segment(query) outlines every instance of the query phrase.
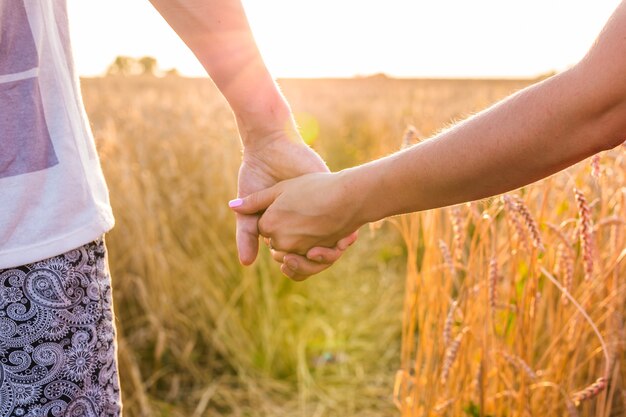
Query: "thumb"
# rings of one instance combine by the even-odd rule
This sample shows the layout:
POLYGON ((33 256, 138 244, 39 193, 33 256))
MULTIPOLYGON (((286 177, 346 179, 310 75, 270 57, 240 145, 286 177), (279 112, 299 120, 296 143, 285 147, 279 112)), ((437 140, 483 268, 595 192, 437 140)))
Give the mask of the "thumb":
POLYGON ((229 201, 228 205, 231 209, 240 214, 253 214, 261 212, 268 208, 271 205, 278 195, 278 191, 274 186, 249 195, 243 198, 239 198, 229 201))
POLYGON ((236 242, 240 261, 243 265, 248 265, 252 264, 257 256, 259 244, 259 238, 257 224, 259 216, 253 215, 245 215, 237 214, 236 242))

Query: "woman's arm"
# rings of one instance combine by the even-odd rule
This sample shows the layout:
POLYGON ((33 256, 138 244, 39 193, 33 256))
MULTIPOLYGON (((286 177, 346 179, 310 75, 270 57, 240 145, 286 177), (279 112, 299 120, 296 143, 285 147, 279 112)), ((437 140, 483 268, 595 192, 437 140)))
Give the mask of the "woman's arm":
POLYGON ((261 234, 272 237, 275 246, 290 252, 304 253, 313 246, 327 245, 336 242, 338 236, 354 230, 365 223, 393 215, 439 207, 482 198, 514 189, 543 178, 600 151, 612 148, 625 140, 626 132, 626 4, 622 3, 617 9, 585 58, 571 69, 519 92, 477 115, 434 137, 405 150, 373 162, 334 174, 311 175, 285 183, 245 200, 237 210, 241 212, 257 212, 269 206, 259 223, 261 234))
MULTIPOLYGON (((244 196, 272 185, 279 181, 307 173, 329 171, 322 159, 303 142, 296 128, 289 105, 280 92, 265 65, 252 34, 240 0, 151 0, 152 4, 197 57, 228 102, 234 113, 244 148, 242 164, 239 175, 239 195, 244 196)), ((238 215, 237 226, 237 239, 240 259, 243 264, 251 264, 257 255, 258 245, 257 215, 238 215)), ((310 263, 301 258, 302 264, 308 266, 304 272, 315 273, 329 266, 310 263)), ((332 258, 338 258, 342 252, 336 248, 324 251, 332 258)), ((344 240, 342 247, 354 240, 354 235, 344 240)))
POLYGON ((525 89, 449 130, 412 148, 345 173, 345 180, 362 190, 361 198, 364 209, 360 216, 360 221, 369 221, 396 214, 450 205, 482 198, 515 189, 550 175, 598 152, 612 148, 623 142, 626 137, 626 7, 622 7, 587 58, 571 69, 525 89))

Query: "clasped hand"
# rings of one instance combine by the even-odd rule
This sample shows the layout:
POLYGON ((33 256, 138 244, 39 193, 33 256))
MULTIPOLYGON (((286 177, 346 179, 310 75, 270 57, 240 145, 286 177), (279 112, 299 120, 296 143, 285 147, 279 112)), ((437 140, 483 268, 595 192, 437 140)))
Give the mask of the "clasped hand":
POLYGON ((265 138, 263 145, 244 149, 243 160, 239 173, 239 198, 228 203, 237 214, 237 245, 241 264, 248 265, 254 261, 258 252, 258 235, 264 236, 266 243, 271 242, 270 250, 274 260, 281 264, 280 269, 287 276, 294 280, 301 281, 330 267, 357 238, 356 228, 342 209, 344 195, 338 174, 331 174, 322 159, 297 136, 293 137, 286 132, 278 132, 265 138))

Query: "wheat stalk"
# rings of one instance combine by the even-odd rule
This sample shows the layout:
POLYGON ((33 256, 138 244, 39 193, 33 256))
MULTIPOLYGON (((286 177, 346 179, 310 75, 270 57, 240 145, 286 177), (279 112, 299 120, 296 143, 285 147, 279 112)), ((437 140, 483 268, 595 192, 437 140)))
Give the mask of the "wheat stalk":
POLYGON ((441 383, 444 384, 446 383, 449 375, 449 372, 457 356, 460 345, 464 335, 468 330, 468 328, 464 328, 454 339, 448 346, 444 355, 444 359, 440 379, 441 383))
POLYGON ((526 251, 529 249, 526 234, 522 225, 520 221, 518 212, 516 208, 516 204, 513 200, 511 196, 505 194, 502 197, 503 202, 510 221, 513 224, 518 240, 526 251))
POLYGON ((528 208, 522 199, 516 196, 512 196, 514 203, 515 201, 514 207, 519 214, 522 218, 527 229, 530 234, 532 243, 535 248, 542 252, 545 252, 545 250, 539 229, 535 220, 528 208))
POLYGON ((605 391, 608 382, 606 377, 600 377, 593 383, 583 389, 572 394, 572 399, 576 404, 580 404, 582 402, 593 398, 600 394, 604 389, 605 391))
POLYGON ((600 155, 596 154, 591 157, 591 168, 592 166, 591 175, 596 179, 600 177, 600 155))
POLYGON ((456 260, 461 260, 463 254, 465 237, 463 225, 463 219, 460 206, 455 206, 450 209, 450 214, 453 231, 454 251, 454 256, 456 260))
POLYGON ((578 229, 579 237, 583 255, 585 278, 587 280, 591 279, 594 267, 593 242, 593 227, 589 205, 583 193, 579 190, 574 188, 575 198, 578 206, 580 219, 578 229))
POLYGON ((453 260, 449 249, 446 243, 441 239, 439 241, 439 246, 442 256, 444 263, 450 272, 451 276, 454 276, 456 272, 453 260))

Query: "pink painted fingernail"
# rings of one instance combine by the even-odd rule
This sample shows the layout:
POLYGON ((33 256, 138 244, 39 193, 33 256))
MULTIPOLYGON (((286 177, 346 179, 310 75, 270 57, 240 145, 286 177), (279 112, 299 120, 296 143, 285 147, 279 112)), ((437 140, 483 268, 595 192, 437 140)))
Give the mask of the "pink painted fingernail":
POLYGON ((239 207, 243 205, 243 199, 239 198, 231 200, 230 200, 228 204, 230 208, 235 208, 239 207))

